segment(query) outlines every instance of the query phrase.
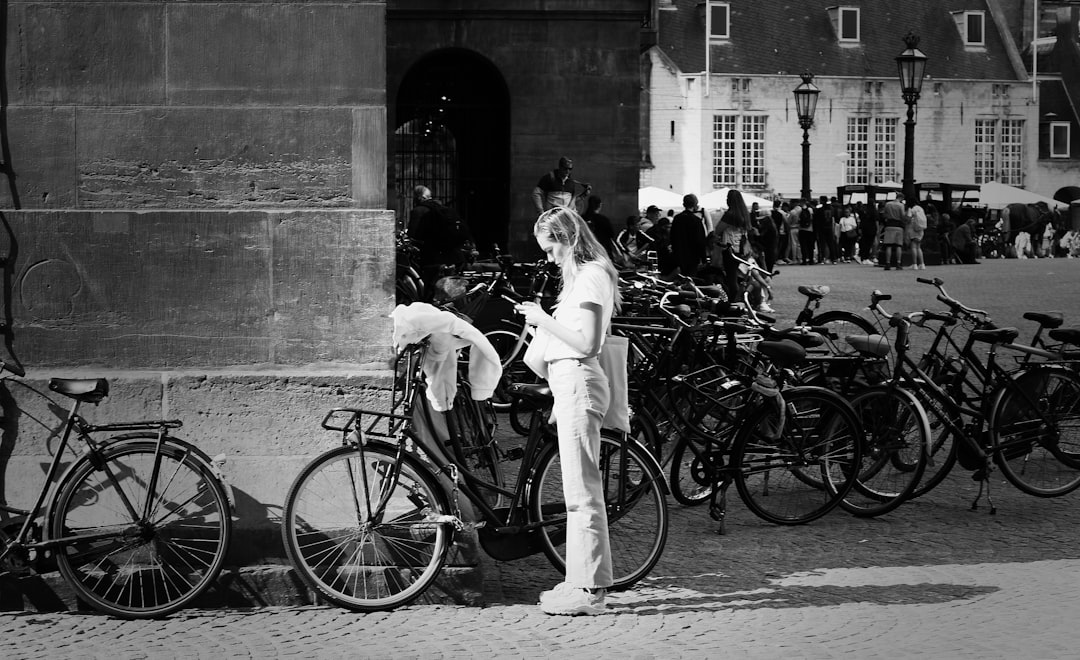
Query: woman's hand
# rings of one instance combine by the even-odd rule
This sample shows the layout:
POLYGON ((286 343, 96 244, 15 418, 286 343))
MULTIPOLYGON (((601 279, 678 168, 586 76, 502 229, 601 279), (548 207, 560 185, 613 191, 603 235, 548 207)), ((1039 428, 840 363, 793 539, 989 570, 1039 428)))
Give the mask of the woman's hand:
POLYGON ((515 311, 524 316, 524 321, 527 325, 536 326, 540 325, 544 318, 549 316, 540 305, 534 302, 529 301, 521 303, 515 305, 515 311))

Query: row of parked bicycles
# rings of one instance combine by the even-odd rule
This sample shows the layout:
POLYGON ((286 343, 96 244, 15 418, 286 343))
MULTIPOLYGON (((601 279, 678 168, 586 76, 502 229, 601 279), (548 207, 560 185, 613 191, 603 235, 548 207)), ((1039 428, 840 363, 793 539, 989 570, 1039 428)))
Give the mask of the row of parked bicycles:
MULTIPOLYGON (((999 472, 1018 489, 1039 497, 1063 496, 1080 486, 1080 329, 1065 328, 1061 313, 1024 313, 1035 329, 1028 338, 947 294, 943 280, 918 278, 936 293, 937 309, 901 314, 887 312, 888 294, 872 291, 866 315, 842 310, 820 311, 829 289, 803 285, 806 302, 792 326, 781 328, 743 299, 684 277, 670 282, 650 272, 631 272, 622 277, 624 308, 611 329, 629 340, 628 385, 632 413, 630 433, 604 429, 600 457, 606 494, 616 590, 629 588, 651 571, 663 553, 668 533, 669 499, 686 506, 706 505, 723 532, 730 485, 751 512, 772 524, 805 524, 839 508, 859 516, 880 516, 934 489, 958 464, 980 484, 973 507, 990 494, 991 474, 999 472)), ((464 349, 453 406, 444 413, 432 409, 426 377, 439 339, 431 336, 399 348, 388 404, 380 409, 334 408, 321 421, 336 443, 301 470, 286 496, 281 527, 283 545, 299 576, 326 601, 358 611, 387 610, 419 599, 457 556, 458 535, 473 533, 486 554, 503 561, 542 553, 560 571, 565 565, 565 514, 558 447, 548 422, 551 394, 520 362, 529 341, 528 330, 498 309, 527 299, 550 304, 558 277, 548 264, 499 261, 457 276, 433 303, 441 314, 487 319, 481 329, 502 360, 502 378, 491 399, 472 398, 464 349), (504 418, 522 439, 512 442, 497 428, 504 418)), ((177 419, 91 425, 78 414, 80 404, 100 402, 109 392, 105 379, 51 379, 48 388, 71 403, 62 425, 49 434, 58 444, 34 504, 28 511, 0 504, 0 576, 58 569, 80 598, 103 612, 129 618, 162 616, 195 603, 222 569, 232 532, 233 502, 221 462, 175 436, 177 419), (83 444, 80 456, 64 469, 70 441, 83 444)), ((24 375, 18 366, 0 364, 12 376, 24 375)), ((34 382, 8 378, 30 390, 34 382)))

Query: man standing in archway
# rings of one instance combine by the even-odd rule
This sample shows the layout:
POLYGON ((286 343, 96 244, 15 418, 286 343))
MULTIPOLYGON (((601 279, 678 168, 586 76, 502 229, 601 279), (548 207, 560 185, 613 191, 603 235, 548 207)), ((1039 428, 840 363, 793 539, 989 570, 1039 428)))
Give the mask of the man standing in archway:
POLYGON ((545 174, 538 182, 532 193, 534 209, 537 215, 557 206, 570 208, 580 213, 583 211, 579 207, 581 199, 587 197, 591 191, 591 186, 587 184, 580 184, 570 176, 573 169, 573 161, 566 157, 561 157, 556 169, 545 174), (579 184, 584 189, 579 193, 575 193, 575 189, 579 184))

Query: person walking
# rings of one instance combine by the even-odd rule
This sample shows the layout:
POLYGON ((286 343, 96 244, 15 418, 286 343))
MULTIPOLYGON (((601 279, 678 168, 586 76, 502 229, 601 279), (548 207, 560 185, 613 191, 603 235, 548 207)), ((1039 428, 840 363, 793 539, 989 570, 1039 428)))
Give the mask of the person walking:
POLYGON ((838 224, 840 232, 839 242, 840 258, 844 263, 849 263, 853 261, 858 261, 855 252, 855 248, 856 242, 859 238, 859 225, 858 220, 852 209, 849 205, 845 205, 842 209, 838 224))
POLYGON ((684 210, 675 216, 671 224, 670 238, 673 261, 676 269, 684 276, 693 277, 707 258, 707 245, 705 224, 708 220, 705 213, 698 208, 698 198, 693 194, 686 194, 683 199, 684 210))
POLYGON ((516 305, 526 324, 537 327, 535 342, 546 341, 543 358, 548 382, 554 399, 552 415, 556 425, 567 515, 565 581, 540 594, 540 609, 551 615, 595 615, 604 612, 606 590, 613 582, 612 565, 604 491, 599 464, 601 424, 611 400, 610 384, 598 361, 613 313, 620 308, 617 271, 578 213, 563 207, 541 213, 533 228, 534 238, 550 262, 557 264, 561 272, 561 286, 553 316, 533 301, 516 305))
POLYGON ((713 230, 713 248, 712 265, 721 264, 724 272, 723 285, 729 300, 734 301, 742 299, 739 283, 740 270, 734 256, 746 257, 748 253, 748 234, 750 227, 750 216, 741 193, 734 189, 729 189, 726 200, 728 207, 713 230))
POLYGON ((865 205, 861 202, 857 202, 854 211, 858 218, 859 228, 859 234, 858 245, 859 249, 857 262, 868 265, 873 265, 875 261, 878 239, 878 216, 875 204, 869 203, 865 205))
POLYGON ((800 240, 800 227, 804 203, 801 199, 795 201, 791 206, 785 218, 785 222, 788 229, 788 248, 786 256, 787 261, 792 264, 798 264, 802 263, 800 240))
POLYGON ((817 263, 831 264, 837 257, 834 248, 835 241, 833 233, 834 229, 833 212, 827 196, 820 196, 818 205, 813 209, 813 228, 818 252, 817 263))
POLYGON ((799 224, 798 228, 801 257, 801 263, 804 265, 814 265, 815 230, 813 221, 814 207, 814 201, 811 199, 806 201, 806 205, 800 209, 799 224))
POLYGON ((906 223, 906 212, 904 206, 904 197, 902 193, 897 193, 894 199, 887 202, 884 208, 884 227, 882 237, 882 243, 884 247, 884 268, 887 272, 892 267, 898 270, 902 270, 902 252, 906 223))
POLYGON ((788 243, 789 237, 789 231, 786 219, 787 215, 790 211, 790 205, 778 199, 775 200, 771 215, 777 237, 776 264, 785 264, 789 263, 788 257, 789 247, 788 243))
POLYGON ((923 209, 914 199, 909 202, 907 236, 910 246, 912 265, 913 270, 925 270, 925 266, 922 243, 928 223, 927 217, 923 209))

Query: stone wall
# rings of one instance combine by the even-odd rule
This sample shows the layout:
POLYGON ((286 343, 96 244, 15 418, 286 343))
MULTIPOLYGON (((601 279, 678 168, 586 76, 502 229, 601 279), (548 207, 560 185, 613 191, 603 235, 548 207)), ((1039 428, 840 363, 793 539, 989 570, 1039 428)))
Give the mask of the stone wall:
POLYGON ((394 219, 386 204, 386 76, 385 1, 259 0, 228 2, 165 0, 106 2, 12 0, 1 5, 5 26, 2 133, 6 177, 0 177, 0 252, 3 262, 4 361, 24 365, 32 390, 9 383, 1 393, 5 417, 0 453, 0 499, 24 506, 56 444, 45 441, 67 400, 41 398, 48 376, 102 376, 114 383, 113 395, 85 414, 94 421, 177 418, 186 424, 177 434, 228 460, 226 470, 238 494, 237 558, 244 563, 280 557, 276 518, 289 484, 304 462, 338 440, 318 427, 324 412, 335 405, 383 405, 391 355, 389 313, 393 305, 394 219))

